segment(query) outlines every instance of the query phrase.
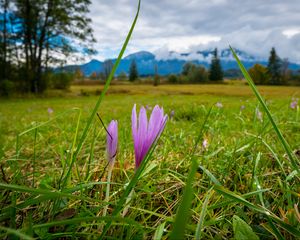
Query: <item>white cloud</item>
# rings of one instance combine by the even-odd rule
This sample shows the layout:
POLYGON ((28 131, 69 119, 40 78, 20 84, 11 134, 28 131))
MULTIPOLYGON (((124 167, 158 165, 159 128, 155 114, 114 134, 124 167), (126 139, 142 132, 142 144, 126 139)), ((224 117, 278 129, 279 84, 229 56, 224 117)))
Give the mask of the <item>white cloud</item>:
MULTIPOLYGON (((299 0, 282 1, 278 0, 267 1, 259 0, 246 0, 242 1, 232 0, 215 0, 211 1, 203 0, 157 0, 147 1, 143 0, 141 4, 141 12, 126 54, 141 50, 160 52, 161 57, 166 56, 166 51, 171 50, 178 52, 194 51, 211 47, 225 48, 230 44, 235 47, 257 56, 264 58, 268 56, 270 48, 274 46, 280 56, 295 62, 300 62, 300 29, 298 24, 300 20, 300 7, 299 0)), ((125 39, 134 17, 138 1, 122 0, 92 0, 90 17, 93 21, 94 35, 98 42, 95 46, 100 55, 96 57, 102 59, 116 57, 125 39)))

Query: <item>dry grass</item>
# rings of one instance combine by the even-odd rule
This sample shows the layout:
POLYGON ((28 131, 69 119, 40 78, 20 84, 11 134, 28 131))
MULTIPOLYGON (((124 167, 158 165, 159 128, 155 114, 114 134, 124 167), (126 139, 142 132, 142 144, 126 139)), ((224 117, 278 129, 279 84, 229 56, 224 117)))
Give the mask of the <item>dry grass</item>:
MULTIPOLYGON (((119 94, 142 95, 146 94, 155 95, 198 95, 203 94, 225 96, 234 96, 247 97, 253 95, 250 88, 246 85, 229 85, 225 84, 221 85, 211 84, 201 85, 162 85, 155 87, 151 85, 113 85, 110 87, 109 94, 119 94)), ((300 87, 291 86, 260 86, 258 88, 262 95, 269 97, 279 98, 286 97, 291 97, 296 94, 300 93, 300 87)), ((72 95, 89 94, 87 95, 99 94, 103 87, 104 86, 72 86, 68 95, 72 95)))

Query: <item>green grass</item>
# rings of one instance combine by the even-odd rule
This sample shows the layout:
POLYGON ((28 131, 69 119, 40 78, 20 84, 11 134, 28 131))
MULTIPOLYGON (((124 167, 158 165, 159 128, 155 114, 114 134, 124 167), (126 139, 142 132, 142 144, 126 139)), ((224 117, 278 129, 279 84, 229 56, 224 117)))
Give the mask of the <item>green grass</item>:
MULTIPOLYGON (((36 98, 0 100, 0 128, 1 188, 0 237, 8 236, 27 236, 37 238, 98 238, 106 222, 113 223, 106 233, 106 237, 130 239, 136 237, 150 238, 155 237, 170 238, 178 208, 182 199, 193 157, 200 165, 192 182, 191 208, 184 233, 186 238, 194 238, 197 231, 197 238, 210 239, 227 239, 234 236, 233 219, 235 215, 249 224, 256 235, 263 239, 279 238, 294 239, 299 235, 299 216, 296 210, 300 192, 299 176, 290 165, 290 161, 263 109, 263 121, 257 119, 255 112, 259 104, 246 85, 162 85, 156 88, 148 85, 131 85, 121 86, 113 85, 102 102, 98 112, 106 124, 113 118, 119 121, 119 148, 116 164, 112 174, 112 178, 109 207, 107 217, 102 218, 102 211, 107 203, 104 202, 106 185, 105 131, 98 120, 94 119, 75 161, 69 179, 63 189, 63 178, 67 170, 94 105, 98 98, 95 94, 98 87, 73 86, 67 97, 36 98), (130 125, 131 111, 134 103, 151 107, 157 104, 164 107, 166 113, 175 112, 174 117, 168 121, 167 126, 134 189, 133 197, 126 217, 112 216, 126 186, 134 176, 134 156, 130 125), (202 135, 209 141, 208 150, 203 149, 200 143, 193 154, 195 144, 209 110, 213 106, 202 135), (85 89, 89 96, 76 96, 81 92, 79 88, 85 89), (224 107, 220 109, 214 106, 216 102, 222 102, 224 107), (48 113, 47 108, 52 108, 54 113, 48 113), (240 111, 242 104, 246 108, 240 111)), ((259 87, 260 91, 267 100, 267 105, 281 132, 293 150, 299 150, 300 136, 300 123, 296 111, 289 108, 292 96, 299 96, 299 88, 285 87, 259 87)))

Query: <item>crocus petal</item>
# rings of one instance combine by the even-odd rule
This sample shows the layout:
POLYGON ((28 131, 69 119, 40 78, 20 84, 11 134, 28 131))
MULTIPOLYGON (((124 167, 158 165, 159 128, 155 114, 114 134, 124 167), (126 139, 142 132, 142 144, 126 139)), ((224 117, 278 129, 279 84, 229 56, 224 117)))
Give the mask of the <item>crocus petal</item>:
POLYGON ((157 104, 154 108, 152 112, 149 121, 149 125, 147 118, 146 109, 143 107, 140 109, 138 121, 137 122, 136 105, 134 105, 132 112, 132 132, 134 143, 135 157, 136 169, 138 168, 142 161, 145 157, 155 140, 159 137, 163 130, 165 126, 168 117, 164 113, 163 108, 160 108, 157 104))
POLYGON ((117 121, 113 120, 112 120, 108 126, 107 129, 108 133, 107 134, 107 152, 108 160, 110 163, 111 164, 113 163, 117 152, 118 138, 118 125, 117 121))
POLYGON ((150 148, 158 133, 161 127, 161 123, 163 116, 163 110, 158 107, 160 106, 156 105, 154 108, 150 117, 148 130, 147 145, 149 145, 149 149, 150 148))
POLYGON ((134 104, 134 106, 132 110, 132 114, 131 118, 132 122, 132 130, 133 138, 135 141, 137 134, 137 119, 136 108, 136 104, 134 104))
POLYGON ((148 121, 147 118, 146 110, 143 106, 140 110, 139 116, 138 129, 137 133, 138 137, 138 143, 137 160, 137 164, 139 165, 145 155, 146 147, 145 145, 146 143, 145 139, 147 138, 148 121))

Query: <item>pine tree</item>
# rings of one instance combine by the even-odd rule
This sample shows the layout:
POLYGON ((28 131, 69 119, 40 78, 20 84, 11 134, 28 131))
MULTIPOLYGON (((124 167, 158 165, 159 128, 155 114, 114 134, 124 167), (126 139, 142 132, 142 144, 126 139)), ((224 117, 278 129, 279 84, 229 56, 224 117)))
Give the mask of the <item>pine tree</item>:
POLYGON ((223 79, 223 71, 221 65, 219 57, 218 59, 218 54, 217 49, 216 47, 213 53, 213 56, 210 67, 209 80, 214 81, 222 81, 223 79))
POLYGON ((129 71, 129 81, 134 81, 138 78, 138 74, 137 65, 135 60, 132 60, 129 71))
POLYGON ((268 72, 270 76, 270 84, 275 85, 280 85, 281 83, 282 78, 281 73, 281 61, 279 57, 277 55, 274 47, 273 47, 270 52, 270 55, 268 64, 267 69, 268 67, 268 72))

